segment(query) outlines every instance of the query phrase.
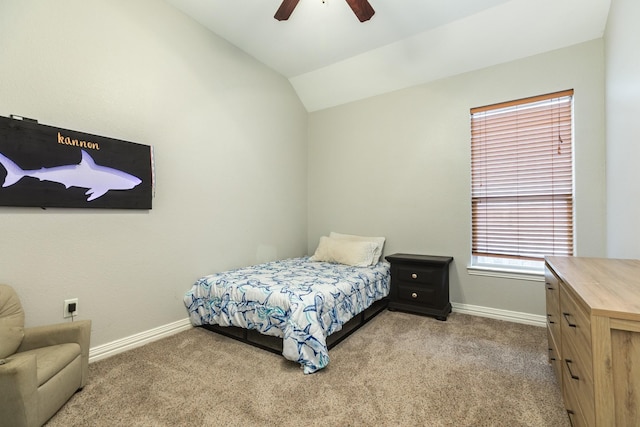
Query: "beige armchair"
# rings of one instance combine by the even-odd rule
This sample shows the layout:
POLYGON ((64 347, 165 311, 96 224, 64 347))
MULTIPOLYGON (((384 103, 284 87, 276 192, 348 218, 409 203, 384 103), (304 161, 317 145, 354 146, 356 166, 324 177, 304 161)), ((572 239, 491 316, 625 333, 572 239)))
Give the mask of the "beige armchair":
POLYGON ((41 426, 59 410, 75 392, 84 387, 87 381, 89 348, 91 325, 91 320, 77 321, 47 326, 24 328, 24 313, 18 296, 10 286, 0 284, 0 424, 10 426, 41 426))

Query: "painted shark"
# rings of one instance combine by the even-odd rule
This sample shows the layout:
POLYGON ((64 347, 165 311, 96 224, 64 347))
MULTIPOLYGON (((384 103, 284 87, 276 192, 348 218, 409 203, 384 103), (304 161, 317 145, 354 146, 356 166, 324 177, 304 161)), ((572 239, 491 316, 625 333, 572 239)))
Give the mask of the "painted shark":
POLYGON ((142 180, 125 172, 113 168, 97 165, 93 159, 85 150, 81 150, 82 158, 80 164, 66 165, 49 168, 43 168, 36 170, 24 170, 0 152, 0 163, 8 172, 2 187, 7 187, 13 185, 25 176, 36 178, 42 181, 48 181, 63 184, 67 189, 71 187, 87 188, 85 195, 88 195, 87 201, 95 200, 111 190, 129 190, 140 184, 142 180))

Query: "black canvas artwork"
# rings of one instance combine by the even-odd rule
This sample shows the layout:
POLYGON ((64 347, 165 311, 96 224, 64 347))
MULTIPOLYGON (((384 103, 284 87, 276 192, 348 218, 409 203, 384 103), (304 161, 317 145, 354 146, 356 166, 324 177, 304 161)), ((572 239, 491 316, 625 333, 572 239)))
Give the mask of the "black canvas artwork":
POLYGON ((0 206, 97 208, 134 209, 151 209, 153 186, 151 146, 39 124, 34 121, 0 117, 0 206))

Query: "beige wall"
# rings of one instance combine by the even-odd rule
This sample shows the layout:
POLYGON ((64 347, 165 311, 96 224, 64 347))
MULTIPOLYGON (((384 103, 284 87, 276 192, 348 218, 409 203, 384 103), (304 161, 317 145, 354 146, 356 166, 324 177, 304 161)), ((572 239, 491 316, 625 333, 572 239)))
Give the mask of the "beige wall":
POLYGON ((320 236, 331 231, 387 236, 386 253, 409 252, 455 256, 451 286, 453 302, 543 315, 544 293, 539 282, 470 276, 465 269, 469 259, 469 108, 569 88, 576 89, 576 238, 578 255, 603 256, 605 251, 604 132, 604 76, 603 41, 595 41, 306 115, 289 82, 162 2, 150 0, 3 0, 0 7, 0 115, 18 114, 38 119, 40 123, 154 145, 158 188, 150 212, 0 208, 0 282, 14 284, 22 298, 30 325, 62 321, 62 301, 68 298, 80 298, 80 317, 94 320, 93 347, 186 318, 181 296, 198 276, 227 268, 312 252, 320 236))
POLYGON ((602 257, 605 251, 604 124, 604 73, 602 40, 590 42, 387 94, 309 114, 309 251, 313 252, 320 236, 332 231, 387 236, 386 254, 399 252, 454 256, 451 283, 452 302, 541 315, 544 314, 544 289, 541 282, 468 275, 466 267, 470 259, 470 152, 469 108, 571 88, 575 89, 576 229, 577 255, 602 257))
POLYGON ((157 189, 152 211, 0 208, 0 281, 15 286, 24 304, 29 325, 62 321, 63 299, 79 298, 79 317, 93 319, 92 347, 187 318, 181 298, 198 276, 227 268, 306 253, 306 150, 307 114, 287 80, 207 31, 160 0, 3 0, 0 4, 0 116, 15 114, 38 119, 40 123, 152 145, 155 150, 157 189))
POLYGON ((640 258, 640 113, 640 56, 637 49, 640 44, 640 33, 637 28, 640 17, 640 3, 636 0, 613 0, 611 7, 605 38, 606 54, 607 174, 607 256, 614 258, 640 258))

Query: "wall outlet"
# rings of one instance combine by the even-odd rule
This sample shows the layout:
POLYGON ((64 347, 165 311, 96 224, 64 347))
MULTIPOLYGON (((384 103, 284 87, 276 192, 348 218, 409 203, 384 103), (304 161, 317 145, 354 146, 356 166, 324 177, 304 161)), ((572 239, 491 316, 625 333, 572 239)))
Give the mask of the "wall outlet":
POLYGON ((73 298, 75 299, 69 299, 64 301, 63 312, 63 318, 67 318, 75 316, 79 315, 78 314, 78 298, 73 298))

